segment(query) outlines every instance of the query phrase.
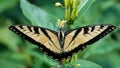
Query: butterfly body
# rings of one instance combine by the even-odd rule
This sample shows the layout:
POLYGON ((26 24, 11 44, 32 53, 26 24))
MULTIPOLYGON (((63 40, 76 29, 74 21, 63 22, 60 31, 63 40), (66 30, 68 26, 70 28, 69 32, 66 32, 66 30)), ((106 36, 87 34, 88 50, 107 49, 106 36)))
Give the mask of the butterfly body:
POLYGON ((30 42, 39 46, 42 51, 42 52, 46 52, 49 56, 51 56, 55 59, 59 60, 60 62, 63 58, 67 58, 71 56, 75 53, 79 51, 84 49, 86 46, 87 45, 91 44, 97 41, 115 29, 115 26, 111 25, 107 25, 103 24, 105 25, 100 25, 88 26, 77 28, 70 31, 65 32, 61 29, 60 28, 59 32, 54 31, 46 28, 34 26, 30 26, 14 25, 10 26, 10 30, 11 30, 16 33, 30 42))
POLYGON ((64 31, 63 31, 61 28, 57 34, 59 41, 61 48, 63 48, 65 35, 64 31))

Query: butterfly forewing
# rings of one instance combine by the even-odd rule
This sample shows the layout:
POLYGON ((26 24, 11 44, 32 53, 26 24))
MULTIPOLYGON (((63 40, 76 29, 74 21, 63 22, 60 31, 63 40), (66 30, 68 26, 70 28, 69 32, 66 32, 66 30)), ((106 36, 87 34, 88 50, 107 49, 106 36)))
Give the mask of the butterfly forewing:
POLYGON ((75 29, 66 34, 64 45, 63 49, 65 53, 66 52, 72 52, 73 54, 73 52, 81 50, 83 47, 89 44, 93 43, 103 37, 110 32, 115 29, 115 27, 111 25, 98 25, 94 26, 87 26, 75 29))
MULTIPOLYGON (((29 37, 29 39, 25 39, 29 41, 32 40, 34 41, 30 41, 34 44, 36 43, 33 42, 36 42, 42 44, 43 47, 45 47, 51 51, 55 53, 61 53, 61 51, 59 50, 61 50, 59 42, 57 36, 57 32, 47 29, 40 27, 27 26, 15 25, 16 26, 11 26, 10 29, 21 36, 22 36, 26 37, 24 38, 29 37)), ((38 44, 36 45, 40 46, 42 45, 38 45, 38 44)))

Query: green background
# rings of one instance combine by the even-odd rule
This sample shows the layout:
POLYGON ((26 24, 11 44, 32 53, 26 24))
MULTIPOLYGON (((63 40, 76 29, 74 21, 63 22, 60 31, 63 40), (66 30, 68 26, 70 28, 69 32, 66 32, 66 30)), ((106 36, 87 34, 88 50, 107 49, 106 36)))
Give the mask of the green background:
MULTIPOLYGON (((56 66, 59 66, 57 62, 40 52, 37 46, 30 43, 26 41, 22 38, 17 35, 8 29, 10 25, 16 24, 27 25, 35 25, 44 27, 57 31, 57 19, 64 19, 64 10, 63 8, 54 6, 55 2, 61 2, 62 4, 64 3, 63 0, 44 0, 46 1, 40 0, 27 0, 29 1, 23 0, 0 0, 0 68, 47 68, 51 67, 52 68, 56 68, 56 66)), ((65 68, 91 68, 120 68, 120 1, 118 0, 92 0, 86 1, 88 0, 82 0, 83 2, 83 6, 79 13, 79 17, 73 22, 75 23, 71 25, 71 29, 76 28, 81 26, 97 24, 110 24, 115 25, 117 29, 105 37, 101 40, 89 46, 81 52, 79 52, 78 59, 78 61, 74 62, 71 64, 67 64, 62 67, 65 68), (75 64, 77 64, 80 63, 80 66, 75 66, 75 64)))

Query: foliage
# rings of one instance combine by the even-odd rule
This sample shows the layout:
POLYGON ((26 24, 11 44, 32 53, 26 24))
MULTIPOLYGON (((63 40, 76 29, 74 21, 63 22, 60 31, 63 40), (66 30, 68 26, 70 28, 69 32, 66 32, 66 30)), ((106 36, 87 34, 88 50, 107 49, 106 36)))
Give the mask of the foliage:
MULTIPOLYGON (((42 68, 47 68, 49 67, 54 68, 59 67, 59 64, 54 60, 50 58, 44 54, 39 51, 38 47, 26 41, 19 37, 15 34, 8 30, 8 27, 13 24, 33 25, 41 26, 44 27, 57 31, 57 19, 63 19, 64 17, 64 9, 59 7, 54 6, 55 2, 59 2, 63 3, 63 0, 28 0, 30 1, 24 0, 9 0, 11 1, 0 0, 0 47, 0 68, 42 68)), ((79 53, 79 59, 71 64, 66 64, 60 68, 68 68, 72 67, 77 68, 116 68, 120 67, 120 44, 119 46, 120 42, 119 43, 120 37, 119 38, 120 31, 119 27, 120 17, 120 2, 117 0, 80 0, 82 1, 79 7, 79 15, 77 19, 75 19, 74 23, 70 25, 70 27, 71 29, 86 25, 99 24, 112 24, 116 26, 118 28, 117 29, 106 37, 92 45, 88 46, 87 47, 84 51, 79 53), (80 67, 79 65, 80 63, 80 67)))

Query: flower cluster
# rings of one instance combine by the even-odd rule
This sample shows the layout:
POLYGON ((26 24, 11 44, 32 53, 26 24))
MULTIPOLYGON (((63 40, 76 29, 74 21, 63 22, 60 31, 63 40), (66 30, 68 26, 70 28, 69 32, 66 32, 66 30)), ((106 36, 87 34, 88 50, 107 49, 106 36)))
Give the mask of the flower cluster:
POLYGON ((64 8, 65 10, 64 18, 66 21, 66 25, 69 26, 72 22, 73 24, 73 20, 74 21, 77 16, 78 18, 78 8, 80 4, 80 0, 64 0, 64 4, 63 6, 60 2, 56 2, 55 5, 56 6, 60 6, 64 8))

